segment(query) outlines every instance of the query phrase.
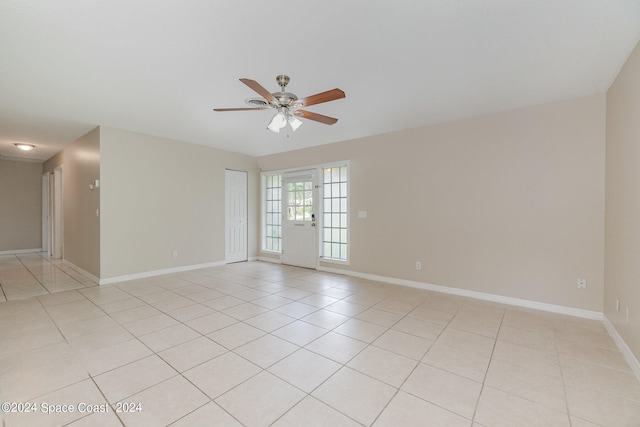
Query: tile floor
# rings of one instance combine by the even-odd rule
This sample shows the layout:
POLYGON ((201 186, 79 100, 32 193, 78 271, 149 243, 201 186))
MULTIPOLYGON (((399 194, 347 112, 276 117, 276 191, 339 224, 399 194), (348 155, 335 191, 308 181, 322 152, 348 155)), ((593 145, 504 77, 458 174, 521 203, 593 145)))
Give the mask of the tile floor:
POLYGON ((600 322, 536 311, 359 279, 260 262, 242 263, 98 287, 36 255, 0 258, 0 284, 8 301, 0 303, 0 402, 15 403, 1 414, 3 426, 407 426, 640 426, 640 384, 600 322), (50 293, 55 282, 57 290, 69 286, 66 291, 50 293))
POLYGON ((97 284, 66 265, 60 260, 50 259, 36 254, 6 255, 0 255, 0 302, 19 299, 75 289, 97 286, 97 284))

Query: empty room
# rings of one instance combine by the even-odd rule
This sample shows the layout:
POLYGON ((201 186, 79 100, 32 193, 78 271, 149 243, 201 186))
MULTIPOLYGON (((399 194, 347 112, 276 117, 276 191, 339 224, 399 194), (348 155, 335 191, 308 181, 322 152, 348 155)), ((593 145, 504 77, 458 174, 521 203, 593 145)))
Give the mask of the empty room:
POLYGON ((499 426, 636 427, 640 425, 640 23, 640 2, 634 0, 353 2, 147 1, 86 2, 59 0, 48 2, 0 1, 0 417, 2 426, 377 426, 499 426))

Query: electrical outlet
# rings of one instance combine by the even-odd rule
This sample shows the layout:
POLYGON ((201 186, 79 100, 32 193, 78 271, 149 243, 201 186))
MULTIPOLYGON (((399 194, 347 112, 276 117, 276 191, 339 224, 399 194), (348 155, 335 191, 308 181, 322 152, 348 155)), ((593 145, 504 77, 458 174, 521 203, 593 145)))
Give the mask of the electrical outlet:
POLYGON ((175 249, 172 253, 172 257, 175 258, 179 257, 178 256, 178 251, 176 250, 175 249))
POLYGON ((618 296, 616 299, 616 312, 620 312, 620 299, 618 296))
POLYGON ((416 270, 421 270, 421 262, 417 261, 415 265, 416 270))
POLYGON ((580 289, 587 289, 587 280, 583 278, 578 278, 577 281, 577 288, 580 289))

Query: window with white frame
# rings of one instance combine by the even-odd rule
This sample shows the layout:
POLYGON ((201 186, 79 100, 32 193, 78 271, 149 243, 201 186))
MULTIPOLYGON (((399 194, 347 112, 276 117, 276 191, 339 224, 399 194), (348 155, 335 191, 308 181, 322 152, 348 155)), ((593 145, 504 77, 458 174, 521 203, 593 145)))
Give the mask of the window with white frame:
POLYGON ((323 258, 333 260, 344 261, 348 261, 348 169, 346 165, 339 166, 323 167, 323 198, 322 202, 323 208, 322 237, 321 249, 323 258))
POLYGON ((281 251, 282 213, 282 187, 280 174, 264 175, 264 190, 265 194, 264 205, 264 236, 263 247, 265 250, 279 252, 281 251))

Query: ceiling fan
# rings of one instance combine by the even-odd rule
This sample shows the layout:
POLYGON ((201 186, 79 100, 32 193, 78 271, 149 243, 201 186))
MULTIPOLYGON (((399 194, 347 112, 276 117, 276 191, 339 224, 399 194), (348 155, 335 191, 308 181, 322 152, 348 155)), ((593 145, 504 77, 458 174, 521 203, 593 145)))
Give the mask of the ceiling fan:
POLYGON ((345 98, 345 93, 341 90, 337 88, 299 99, 296 95, 285 91, 286 87, 290 80, 289 76, 283 75, 277 75, 276 80, 281 89, 280 92, 271 93, 257 82, 253 80, 245 78, 239 80, 261 96, 260 98, 249 98, 245 102, 252 107, 244 108, 217 108, 213 110, 217 112, 263 110, 278 110, 266 128, 276 133, 289 125, 294 132, 302 123, 298 117, 315 121, 329 125, 336 123, 339 119, 304 110, 301 108, 343 98, 345 98))

